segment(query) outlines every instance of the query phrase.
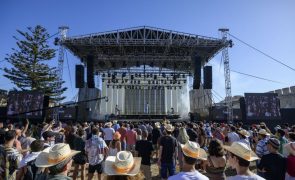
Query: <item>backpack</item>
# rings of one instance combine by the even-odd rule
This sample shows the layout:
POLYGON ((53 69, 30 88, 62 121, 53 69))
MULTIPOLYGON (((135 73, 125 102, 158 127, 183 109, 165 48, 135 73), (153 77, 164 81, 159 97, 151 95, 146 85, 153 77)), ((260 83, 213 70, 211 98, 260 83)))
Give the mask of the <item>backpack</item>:
POLYGON ((38 170, 38 167, 35 166, 35 160, 31 160, 33 161, 28 162, 26 167, 26 171, 24 175, 24 179, 29 180, 34 180, 35 177, 38 170))
POLYGON ((17 169, 18 167, 18 160, 13 158, 14 157, 8 156, 7 155, 7 151, 8 151, 12 148, 6 148, 2 146, 0 146, 0 169, 5 172, 0 172, 1 177, 4 177, 4 179, 11 179, 9 178, 14 176, 12 176, 17 169))

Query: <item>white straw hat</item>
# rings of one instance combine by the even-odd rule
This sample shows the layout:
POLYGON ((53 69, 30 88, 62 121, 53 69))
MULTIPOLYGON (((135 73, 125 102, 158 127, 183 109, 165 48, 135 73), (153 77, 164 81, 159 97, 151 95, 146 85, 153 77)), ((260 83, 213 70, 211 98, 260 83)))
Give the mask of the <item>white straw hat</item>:
POLYGON ((231 146, 223 146, 225 150, 229 151, 230 152, 239 157, 248 161, 254 161, 259 159, 259 158, 247 145, 247 144, 240 142, 233 142, 231 146))
POLYGON ((202 149, 198 143, 190 141, 187 141, 187 143, 183 145, 182 143, 181 146, 181 147, 184 154, 185 155, 189 157, 197 159, 206 160, 207 158, 207 154, 204 149, 202 149))
POLYGON ((238 130, 238 133, 246 137, 249 137, 249 134, 247 130, 243 129, 242 128, 239 132, 238 130))
POLYGON ((69 145, 64 143, 60 143, 56 144, 52 147, 47 148, 42 151, 38 156, 36 159, 35 164, 38 167, 50 167, 58 164, 72 157, 80 152, 81 151, 77 151, 71 150, 69 145))
POLYGON ((170 124, 166 124, 165 126, 165 130, 170 132, 174 131, 174 127, 170 124))
POLYGON ((269 136, 270 134, 264 129, 260 129, 258 133, 259 134, 269 136))
POLYGON ((155 125, 155 127, 160 128, 161 126, 159 122, 156 122, 155 125))
POLYGON ((119 151, 116 156, 108 156, 105 162, 104 173, 108 175, 127 175, 134 176, 139 173, 140 169, 141 162, 141 158, 139 157, 133 157, 132 153, 128 151, 119 151))

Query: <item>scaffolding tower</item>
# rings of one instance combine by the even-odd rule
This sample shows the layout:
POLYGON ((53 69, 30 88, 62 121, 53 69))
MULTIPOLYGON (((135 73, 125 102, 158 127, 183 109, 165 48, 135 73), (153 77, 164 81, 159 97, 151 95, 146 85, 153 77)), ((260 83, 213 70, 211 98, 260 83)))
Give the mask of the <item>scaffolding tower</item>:
POLYGON ((231 89, 230 69, 229 62, 228 47, 232 47, 232 41, 228 41, 228 33, 229 29, 227 29, 223 28, 218 30, 221 32, 223 42, 226 44, 227 44, 224 49, 223 47, 222 54, 222 59, 224 63, 224 68, 225 86, 225 92, 226 94, 225 101, 227 109, 227 119, 228 123, 232 123, 233 121, 233 113, 231 89))

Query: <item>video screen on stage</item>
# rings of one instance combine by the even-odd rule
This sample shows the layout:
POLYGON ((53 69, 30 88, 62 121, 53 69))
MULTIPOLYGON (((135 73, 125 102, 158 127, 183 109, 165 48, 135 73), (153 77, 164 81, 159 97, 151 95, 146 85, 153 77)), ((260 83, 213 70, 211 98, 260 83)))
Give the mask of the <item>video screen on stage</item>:
POLYGON ((277 94, 275 93, 245 93, 245 105, 246 115, 247 119, 278 119, 281 117, 280 112, 280 102, 277 94))
MULTIPOLYGON (((228 115, 227 108, 228 107, 222 106, 214 106, 214 107, 211 112, 211 115, 214 120, 226 120, 228 115)), ((233 109, 233 118, 239 120, 242 118, 240 109, 233 109)))
POLYGON ((9 116, 25 116, 29 118, 35 118, 42 117, 42 113, 44 98, 44 93, 36 91, 10 91, 8 95, 7 114, 9 116), (41 111, 36 111, 36 110, 40 110, 41 111))
MULTIPOLYGON (((59 118, 65 120, 71 120, 76 119, 76 107, 74 106, 67 106, 65 107, 60 107, 59 110, 59 118)), ((54 109, 50 109, 48 110, 47 111, 47 118, 52 119, 53 119, 53 113, 54 109)))

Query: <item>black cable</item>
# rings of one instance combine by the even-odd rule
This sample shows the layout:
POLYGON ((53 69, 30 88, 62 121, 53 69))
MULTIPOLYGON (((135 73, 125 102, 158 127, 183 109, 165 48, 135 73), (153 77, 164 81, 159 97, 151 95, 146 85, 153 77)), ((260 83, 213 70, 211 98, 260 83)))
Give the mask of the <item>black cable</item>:
POLYGON ((73 94, 73 90, 72 83, 71 74, 70 70, 69 65, 67 54, 67 52, 65 49, 65 54, 66 58, 68 71, 70 80, 71 90, 73 94))
POLYGON ((262 80, 263 80, 276 83, 288 85, 285 83, 281 82, 268 79, 256 76, 244 73, 233 70, 230 71, 233 72, 247 76, 255 78, 262 80))
POLYGON ((271 56, 256 48, 242 40, 233 35, 229 33, 228 33, 230 36, 236 39, 244 44, 257 51, 269 58, 278 63, 294 71, 295 71, 295 69, 279 60, 274 58, 271 56))

